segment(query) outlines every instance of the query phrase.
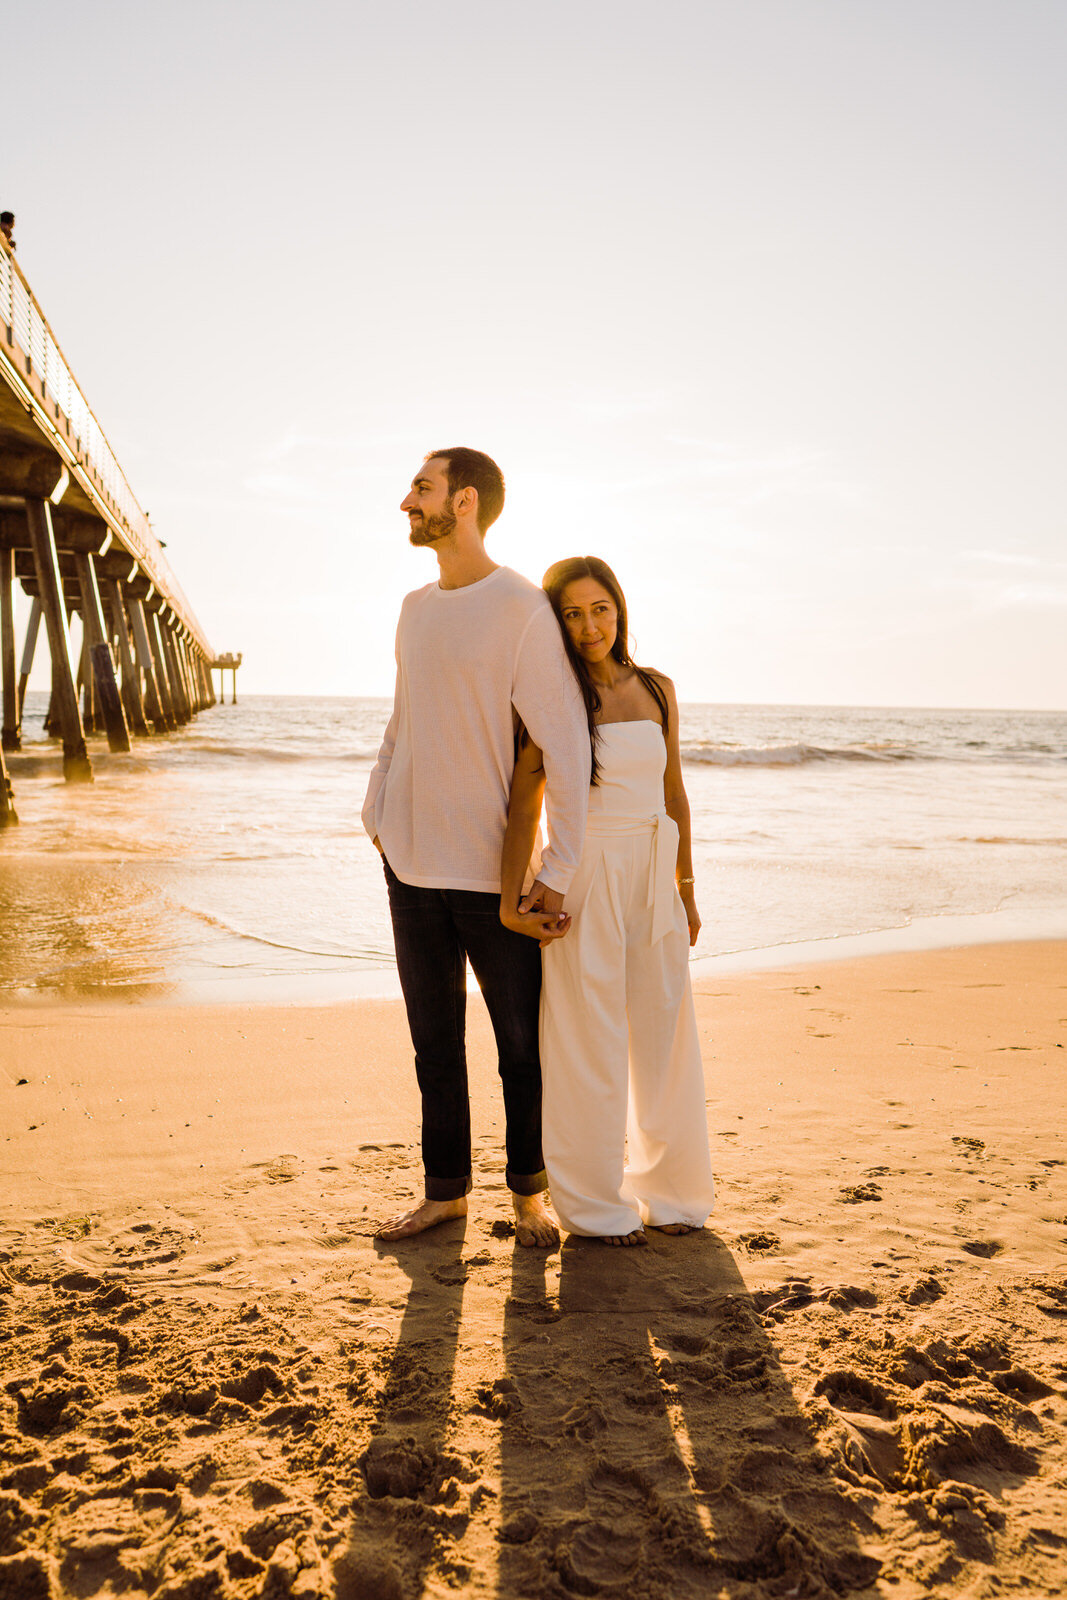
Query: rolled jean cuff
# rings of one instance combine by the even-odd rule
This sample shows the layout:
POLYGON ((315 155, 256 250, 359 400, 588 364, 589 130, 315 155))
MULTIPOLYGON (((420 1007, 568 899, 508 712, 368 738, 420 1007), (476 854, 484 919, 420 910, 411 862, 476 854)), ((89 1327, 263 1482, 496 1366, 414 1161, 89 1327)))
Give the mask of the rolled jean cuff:
POLYGON ((544 1192, 548 1187, 547 1171, 543 1168, 537 1173, 526 1175, 515 1174, 509 1167, 506 1171, 506 1180, 509 1190, 514 1194, 525 1196, 531 1196, 544 1192))
POLYGON ((425 1179, 425 1199, 433 1201, 448 1201, 466 1196, 472 1188, 472 1181, 470 1176, 463 1178, 437 1178, 426 1174, 425 1179))

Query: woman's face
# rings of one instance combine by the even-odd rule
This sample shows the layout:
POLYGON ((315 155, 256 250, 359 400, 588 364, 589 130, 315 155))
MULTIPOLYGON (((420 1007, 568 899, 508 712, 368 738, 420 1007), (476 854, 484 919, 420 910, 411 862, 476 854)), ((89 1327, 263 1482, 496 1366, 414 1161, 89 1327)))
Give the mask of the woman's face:
POLYGON ((584 660, 591 665, 602 662, 609 655, 617 637, 618 625, 618 612, 612 597, 602 585, 592 578, 579 578, 567 585, 561 596, 561 609, 563 621, 570 638, 584 660))

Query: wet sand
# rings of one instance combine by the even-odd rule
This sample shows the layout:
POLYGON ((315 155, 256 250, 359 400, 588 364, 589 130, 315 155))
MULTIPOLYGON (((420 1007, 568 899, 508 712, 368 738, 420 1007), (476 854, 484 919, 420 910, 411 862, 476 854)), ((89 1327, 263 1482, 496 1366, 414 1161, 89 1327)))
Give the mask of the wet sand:
POLYGON ((1067 1151, 1064 1147, 1067 945, 1032 943, 910 953, 755 974, 703 977, 696 984, 719 1205, 704 1233, 626 1253, 575 1239, 553 1254, 516 1249, 503 1173, 502 1123, 487 1022, 477 1000, 470 1009, 476 1181, 469 1217, 401 1247, 376 1244, 374 1222, 419 1191, 416 1099, 401 1005, 367 1001, 330 1007, 29 1007, 0 1010, 2 1116, 0 1593, 8 1600, 120 1594, 157 1600, 336 1595, 342 1600, 626 1594, 628 1600, 717 1596, 1057 1594, 1067 1582, 1067 1323, 1067 1151))

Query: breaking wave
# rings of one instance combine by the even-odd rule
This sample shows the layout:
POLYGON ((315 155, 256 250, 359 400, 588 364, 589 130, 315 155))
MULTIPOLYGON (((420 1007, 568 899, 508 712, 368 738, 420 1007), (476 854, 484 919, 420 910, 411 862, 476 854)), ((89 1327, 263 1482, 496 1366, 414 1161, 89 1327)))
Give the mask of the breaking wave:
POLYGON ((917 752, 899 746, 827 748, 801 743, 761 747, 741 747, 697 743, 682 746, 681 755, 686 762, 727 766, 792 767, 811 763, 868 761, 881 763, 920 759, 917 752))

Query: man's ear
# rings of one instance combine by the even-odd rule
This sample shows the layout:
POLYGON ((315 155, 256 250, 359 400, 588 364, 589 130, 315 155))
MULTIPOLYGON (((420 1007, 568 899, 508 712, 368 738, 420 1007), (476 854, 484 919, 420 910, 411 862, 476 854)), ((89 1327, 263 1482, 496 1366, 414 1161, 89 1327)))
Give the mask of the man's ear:
POLYGON ((478 507, 478 492, 473 486, 468 486, 456 492, 453 498, 452 504, 453 514, 458 516, 473 514, 476 518, 478 507))

